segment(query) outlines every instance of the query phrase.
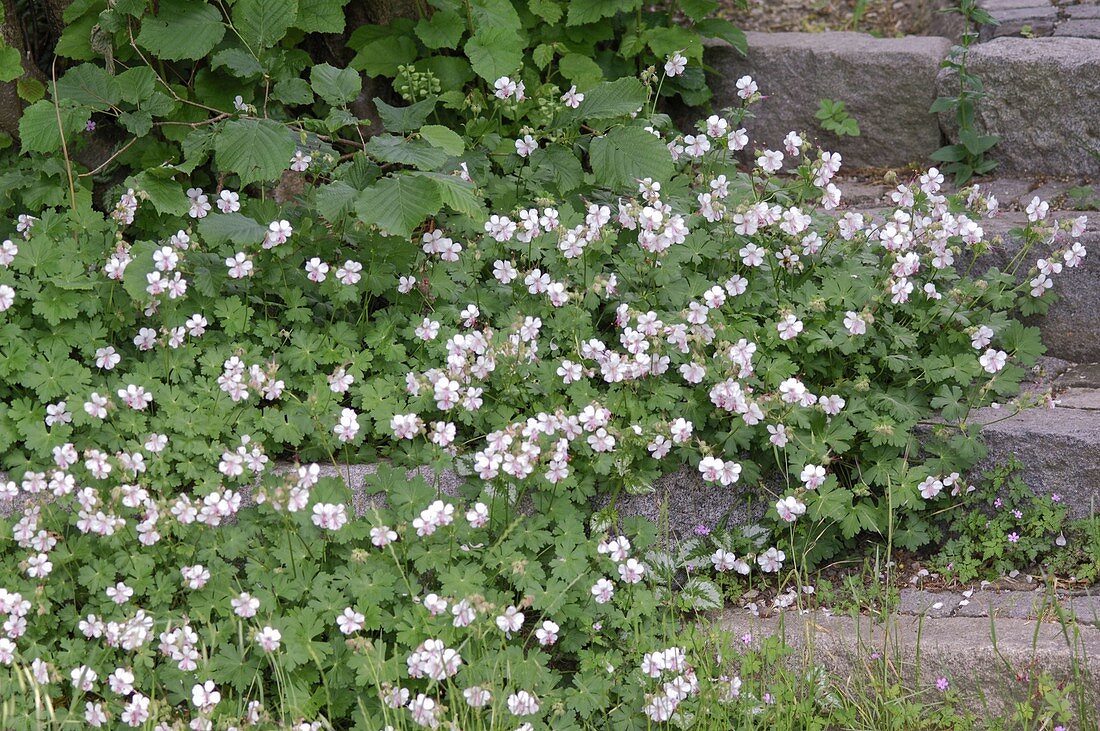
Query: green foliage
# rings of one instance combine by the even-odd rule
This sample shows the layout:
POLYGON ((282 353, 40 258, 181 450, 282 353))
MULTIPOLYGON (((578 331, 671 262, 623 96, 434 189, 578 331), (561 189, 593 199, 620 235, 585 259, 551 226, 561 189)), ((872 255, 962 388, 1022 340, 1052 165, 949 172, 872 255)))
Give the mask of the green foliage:
POLYGON ((946 529, 949 538, 935 559, 935 567, 944 575, 965 583, 979 579, 997 580, 1015 572, 1038 571, 1087 583, 1100 579, 1100 518, 1094 517, 1069 522, 1063 496, 1056 494, 1044 496, 1036 495, 1019 474, 1021 465, 1014 460, 985 476, 978 489, 961 497, 951 512, 946 529))
POLYGON ((850 115, 845 108, 844 102, 827 99, 821 99, 815 116, 820 122, 821 128, 838 136, 859 136, 860 132, 857 120, 850 115))
POLYGON ((996 169, 997 161, 987 157, 986 153, 999 142, 999 137, 981 134, 977 131, 976 112, 984 91, 981 79, 969 70, 967 62, 970 47, 978 40, 978 28, 983 25, 998 25, 997 21, 985 10, 980 7, 977 0, 960 0, 957 5, 946 10, 961 15, 964 21, 964 28, 959 45, 952 48, 950 56, 942 62, 942 67, 954 71, 958 84, 958 92, 953 96, 945 96, 937 98, 930 109, 930 113, 954 112, 959 142, 943 146, 930 157, 934 160, 943 164, 942 168, 946 173, 954 175, 957 185, 965 185, 973 176, 986 174, 996 169))

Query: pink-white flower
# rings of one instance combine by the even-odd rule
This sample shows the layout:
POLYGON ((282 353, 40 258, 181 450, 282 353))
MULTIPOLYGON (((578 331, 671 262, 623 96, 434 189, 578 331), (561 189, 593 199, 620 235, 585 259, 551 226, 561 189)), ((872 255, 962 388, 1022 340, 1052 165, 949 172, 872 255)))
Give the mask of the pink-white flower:
POLYGON ((577 109, 584 100, 585 94, 577 92, 577 87, 573 84, 567 92, 561 96, 561 100, 567 107, 577 109))
POLYGON ((1005 365, 1007 361, 1007 353, 1001 350, 987 349, 979 358, 980 364, 985 371, 992 374, 999 372, 1005 365))
POLYGON ((746 75, 739 78, 735 83, 737 90, 737 95, 742 99, 748 99, 758 92, 758 86, 751 76, 746 75))
POLYGON ((281 646, 281 631, 270 626, 264 626, 257 634, 255 640, 264 652, 270 653, 275 651, 281 646))
POLYGON ((687 58, 677 51, 668 57, 664 66, 665 73, 670 77, 675 77, 683 74, 686 69, 687 63, 687 58))
POLYGON ((362 630, 365 625, 365 615, 348 606, 341 614, 337 616, 336 622, 342 634, 349 635, 362 630))
POLYGON ((590 591, 597 604, 605 604, 612 600, 614 593, 614 585, 608 578, 601 578, 592 586, 590 591))

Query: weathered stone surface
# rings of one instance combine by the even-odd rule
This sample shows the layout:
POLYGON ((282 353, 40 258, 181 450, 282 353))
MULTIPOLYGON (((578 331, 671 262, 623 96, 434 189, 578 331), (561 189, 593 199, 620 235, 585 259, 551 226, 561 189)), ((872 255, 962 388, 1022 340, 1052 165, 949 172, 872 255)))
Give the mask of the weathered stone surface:
POLYGON ((1032 1, 1029 6, 999 9, 991 9, 991 13, 999 24, 982 26, 979 33, 980 40, 987 41, 993 38, 1022 35, 1026 30, 1029 36, 1048 36, 1052 34, 1058 21, 1058 14, 1056 9, 1048 3, 1044 4, 1032 1))
MULTIPOLYGON (((989 153, 1005 171, 1038 174, 1078 175, 1100 177, 1100 159, 1089 154, 1100 138, 1100 39, 1059 38, 998 38, 971 48, 968 67, 982 79, 986 94, 977 108, 977 126, 984 133, 1001 136, 1001 142, 989 153)), ((949 96, 957 93, 957 77, 951 69, 944 69, 939 73, 938 86, 941 94, 949 96)), ((945 131, 953 140, 957 138, 953 112, 945 112, 939 116, 945 131)))
POLYGON ((940 146, 941 135, 934 117, 928 111, 935 98, 935 79, 939 65, 951 45, 947 38, 914 36, 895 39, 879 39, 860 33, 830 32, 822 33, 749 33, 747 59, 725 44, 710 45, 706 59, 716 72, 711 78, 715 107, 738 106, 735 83, 741 75, 753 75, 767 99, 752 108, 757 117, 746 124, 754 143, 777 148, 789 130, 807 131, 829 149, 841 153, 847 166, 896 166, 923 161, 940 146), (842 101, 860 124, 861 136, 838 138, 821 130, 814 115, 822 98, 842 101))
POLYGON ((722 487, 704 482, 696 471, 685 468, 659 479, 655 484, 655 491, 647 495, 620 495, 615 504, 620 517, 640 516, 656 524, 664 531, 666 524, 671 538, 678 540, 691 537, 700 527, 712 532, 727 515, 730 525, 745 525, 759 521, 771 503, 765 497, 744 486, 722 487))
POLYGON ((1058 406, 1069 408, 1082 409, 1100 410, 1100 390, 1091 388, 1087 389, 1071 388, 1057 395, 1057 401, 1058 406))
POLYGON ((869 664, 884 658, 907 682, 929 687, 939 677, 946 677, 970 708, 983 713, 1000 714, 1029 693, 1029 684, 1012 682, 1013 672, 1048 673, 1059 682, 1078 681, 1090 703, 1100 703, 1100 684, 1095 682, 1100 649, 1100 629, 1085 625, 1064 629, 1061 624, 1006 618, 942 618, 895 616, 882 623, 868 617, 827 616, 818 611, 804 615, 791 611, 767 618, 758 618, 742 611, 729 610, 716 617, 717 624, 737 637, 749 632, 756 638, 778 635, 797 650, 787 661, 796 666, 823 665, 832 673, 855 680, 866 676, 869 664), (1084 677, 1073 675, 1079 667, 1084 677))
POLYGON ((1068 408, 1036 408, 1024 410, 1014 415, 1006 409, 985 408, 975 414, 976 420, 984 424, 981 434, 990 452, 978 467, 976 473, 996 467, 1014 457, 1021 463, 1020 474, 1032 491, 1041 496, 1058 494, 1072 519, 1087 517, 1100 506, 1100 411, 1068 408))
POLYGON ((1070 5, 1062 8, 1063 13, 1070 19, 1091 18, 1100 18, 1100 4, 1080 4, 1076 5, 1070 5))
MULTIPOLYGON (((1100 361, 1100 258, 1094 255, 1100 248, 1100 232, 1090 223, 1091 228, 1079 239, 1089 252, 1082 264, 1076 268, 1064 270, 1054 278, 1054 290, 1060 298, 1045 315, 1028 318, 1028 323, 1040 327, 1048 355, 1080 363, 1100 361)), ((1025 214, 1009 212, 981 222, 989 240, 1000 237, 1001 242, 979 258, 974 271, 979 272, 994 266, 1004 269, 1020 251, 1022 241, 1010 231, 1025 224, 1025 214)), ((1050 253, 1052 247, 1039 247, 1031 250, 1017 274, 1023 279, 1037 259, 1050 253)), ((1076 213, 1058 212, 1053 214, 1057 221, 1074 217, 1076 213)))
POLYGON ((1093 18, 1072 19, 1064 21, 1058 24, 1053 34, 1058 37, 1064 36, 1094 39, 1100 39, 1100 16, 1093 18))
POLYGON ((923 616, 939 618, 951 616, 960 603, 964 598, 961 593, 953 592, 937 592, 915 589, 901 589, 898 610, 898 614, 913 616, 923 616))

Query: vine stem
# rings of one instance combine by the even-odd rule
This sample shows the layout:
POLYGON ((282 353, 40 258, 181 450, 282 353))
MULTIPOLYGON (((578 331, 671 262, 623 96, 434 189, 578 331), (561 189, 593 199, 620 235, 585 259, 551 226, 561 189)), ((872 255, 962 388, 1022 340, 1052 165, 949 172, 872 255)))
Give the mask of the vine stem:
POLYGON ((60 109, 56 89, 56 55, 51 65, 51 76, 54 88, 53 97, 53 103, 65 164, 70 197, 71 206, 75 213, 76 205, 75 184, 72 169, 72 164, 67 147, 67 143, 60 113, 60 109))

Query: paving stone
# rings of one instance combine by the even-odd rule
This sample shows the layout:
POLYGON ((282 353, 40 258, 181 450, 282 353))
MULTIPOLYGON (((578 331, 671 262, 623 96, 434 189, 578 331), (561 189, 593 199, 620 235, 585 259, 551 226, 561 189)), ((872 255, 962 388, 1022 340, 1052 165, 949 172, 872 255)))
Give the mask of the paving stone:
POLYGON ((929 155, 941 146, 941 134, 929 109, 935 98, 935 79, 941 62, 951 46, 949 39, 936 37, 875 38, 866 34, 843 32, 807 33, 749 33, 747 57, 743 57, 725 43, 709 43, 705 61, 716 70, 710 77, 716 108, 739 105, 734 82, 744 74, 752 75, 767 98, 752 108, 756 116, 746 125, 754 143, 776 147, 790 130, 807 131, 828 149, 840 153, 848 167, 888 167, 926 161, 929 155), (861 136, 838 138, 821 130, 814 115, 822 98, 840 100, 860 123, 861 136))
POLYGON ((1051 3, 1040 0, 981 0, 980 6, 996 18, 1004 11, 1008 10, 1025 9, 1048 8, 1052 7, 1051 3))
POLYGON ((1100 16, 1095 18, 1075 19, 1064 21, 1058 24, 1054 32, 1054 36, 1063 36, 1096 39, 1100 39, 1100 16))
POLYGON ((1052 34, 1058 21, 1058 11, 1051 5, 1047 4, 1033 7, 1024 7, 1001 10, 992 13, 993 17, 998 21, 998 25, 983 25, 979 31, 979 40, 984 42, 996 38, 1023 35, 1026 30, 1028 36, 1048 36, 1052 34))
POLYGON ((1067 370, 1057 378, 1055 385, 1060 388, 1089 389, 1095 389, 1100 388, 1100 363, 1091 363, 1087 364, 1078 364, 1067 370))
POLYGON ((1100 412, 1085 409, 1063 408, 1039 408, 1027 409, 1013 415, 1008 409, 983 408, 975 413, 974 420, 985 425, 980 432, 989 452, 972 473, 978 474, 1004 464, 1013 457, 1021 463, 1019 474, 1034 493, 1043 497, 1058 493, 1071 519, 1088 517, 1100 504, 1100 412))
MULTIPOLYGON (((746 525, 759 521, 771 504, 770 500, 747 487, 739 485, 732 488, 716 489, 702 480, 697 470, 685 468, 656 480, 653 493, 642 495, 619 495, 615 507, 620 517, 641 517, 657 525, 663 531, 666 516, 668 531, 674 539, 690 538, 700 525, 712 531, 727 514, 732 525, 746 525)), ((773 491, 780 489, 777 483, 773 491)))
MULTIPOLYGON (((1002 140, 990 153, 1007 174, 1049 174, 1100 178, 1100 158, 1089 154, 1100 138, 1100 39, 1056 37, 1052 38, 998 38, 971 48, 968 66, 983 82, 986 94, 978 106, 976 117, 977 127, 985 133, 999 136, 1002 140)), ((943 96, 957 94, 957 75, 950 69, 943 69, 938 78, 938 88, 943 96)), ((945 132, 952 140, 958 139, 953 112, 944 112, 939 116, 945 132)))
POLYGON ((1100 596, 1080 596, 1071 598, 1068 602, 1069 608, 1079 623, 1087 623, 1096 626, 1100 626, 1100 596))
MULTIPOLYGON (((1089 252, 1082 264, 1075 269, 1066 269, 1055 277, 1054 290, 1060 298, 1045 315, 1025 318, 1026 323, 1040 327, 1048 355, 1076 363, 1100 362, 1100 256, 1093 255, 1100 250, 1100 231, 1095 223, 1090 222, 1090 227, 1079 239, 1089 252)), ((1022 242, 1012 231, 1026 224, 1025 214, 1018 212, 1006 212, 981 222, 988 242, 997 242, 978 258, 974 268, 975 274, 991 267, 1005 268, 1021 250, 1022 242)), ((1016 271, 1021 282, 1037 259, 1049 253, 1050 247, 1038 247, 1029 252, 1027 264, 1016 271)), ((1055 221, 1076 217, 1077 212, 1052 212, 1055 221)), ((960 259, 966 260, 965 251, 960 259)))
POLYGON ((901 589, 898 611, 902 615, 937 617, 949 617, 964 598, 961 593, 953 592, 935 592, 917 589, 901 589))
POLYGON ((954 615, 960 617, 984 617, 1022 619, 1039 618, 1046 603, 1046 597, 1044 591, 1014 591, 1006 592, 976 591, 957 606, 954 615))
POLYGON ((964 702, 973 711, 990 718, 1011 711, 1015 703, 1026 700, 1029 684, 1012 682, 1015 672, 1049 673, 1056 682, 1071 683, 1076 667, 1091 675, 1082 686, 1086 702, 1100 703, 1100 684, 1093 682, 1100 658, 1100 629, 1086 625, 1073 626, 1067 634, 1061 624, 1009 618, 941 618, 894 616, 881 623, 868 617, 828 616, 815 612, 804 615, 790 611, 762 619, 739 610, 728 610, 715 616, 714 622, 737 638, 751 632, 755 642, 765 636, 780 636, 796 650, 786 661, 793 667, 824 666, 828 671, 854 682, 867 676, 869 666, 877 658, 884 658, 910 683, 919 682, 922 688, 930 686, 937 677, 947 677, 964 702))
POLYGON ((1062 7, 1062 11, 1069 19, 1100 18, 1100 5, 1096 4, 1080 4, 1062 7))
POLYGON ((1100 410, 1100 389, 1088 388, 1089 389, 1071 388, 1057 395, 1056 399, 1058 407, 1095 410, 1100 410))
POLYGON ((1037 187, 1036 181, 1032 178, 1000 177, 989 180, 982 180, 980 184, 983 190, 987 190, 996 196, 998 200, 1004 203, 1021 200, 1037 187))

